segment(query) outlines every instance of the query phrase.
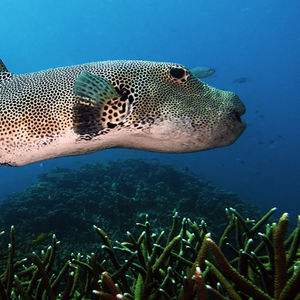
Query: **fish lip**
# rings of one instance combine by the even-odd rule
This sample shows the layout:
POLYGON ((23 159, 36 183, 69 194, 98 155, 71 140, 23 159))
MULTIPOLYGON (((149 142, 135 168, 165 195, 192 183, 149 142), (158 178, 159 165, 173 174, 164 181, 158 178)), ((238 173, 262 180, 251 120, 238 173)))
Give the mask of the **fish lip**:
POLYGON ((242 129, 240 134, 244 132, 243 131, 247 128, 247 123, 243 120, 241 118, 241 121, 242 129))
POLYGON ((229 113, 230 118, 236 122, 238 122, 238 124, 246 125, 242 118, 240 117, 245 114, 245 109, 240 110, 242 109, 237 110, 239 109, 235 109, 229 113))
POLYGON ((234 136, 235 136, 233 141, 237 140, 245 130, 247 126, 246 122, 238 116, 237 117, 234 113, 234 119, 232 125, 228 127, 229 131, 234 136))
POLYGON ((241 116, 245 114, 245 110, 244 109, 243 113, 240 114, 238 118, 238 120, 242 126, 242 130, 241 133, 246 129, 247 125, 246 121, 241 118, 241 116))
POLYGON ((240 116, 242 115, 237 112, 234 112, 235 118, 240 122, 242 122, 242 120, 240 116))
POLYGON ((232 139, 231 142, 228 143, 228 145, 233 144, 242 134, 245 130, 247 126, 246 122, 243 120, 241 118, 239 122, 238 120, 235 124, 234 128, 231 129, 231 134, 228 135, 232 135, 232 139))
POLYGON ((231 109, 232 109, 231 113, 237 117, 239 120, 240 118, 240 116, 244 115, 246 111, 246 108, 244 104, 236 94, 235 93, 231 100, 232 104, 233 104, 231 109))

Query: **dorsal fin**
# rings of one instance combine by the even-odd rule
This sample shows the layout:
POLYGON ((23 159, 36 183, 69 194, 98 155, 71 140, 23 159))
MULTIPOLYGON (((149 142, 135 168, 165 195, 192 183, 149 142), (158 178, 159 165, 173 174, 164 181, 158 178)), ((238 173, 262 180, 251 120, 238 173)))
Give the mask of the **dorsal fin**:
POLYGON ((5 65, 1 59, 0 60, 0 73, 3 73, 8 72, 8 71, 5 65))
POLYGON ((1 59, 0 60, 0 83, 2 83, 6 81, 11 78, 12 78, 13 74, 8 71, 5 65, 1 59))

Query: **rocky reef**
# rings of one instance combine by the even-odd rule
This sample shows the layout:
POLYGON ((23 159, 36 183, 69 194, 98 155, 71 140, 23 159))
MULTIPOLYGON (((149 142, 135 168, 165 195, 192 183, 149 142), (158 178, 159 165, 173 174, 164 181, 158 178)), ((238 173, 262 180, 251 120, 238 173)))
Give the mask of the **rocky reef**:
POLYGON ((78 170, 57 169, 41 176, 37 182, 22 193, 12 195, 1 205, 0 224, 7 233, 0 232, 0 299, 119 299, 152 300, 177 299, 181 300, 208 299, 300 299, 300 248, 300 218, 295 230, 288 230, 288 214, 283 214, 278 222, 269 224, 275 208, 263 215, 260 210, 241 201, 236 195, 219 190, 208 182, 200 180, 186 171, 156 162, 132 159, 85 165, 78 170))

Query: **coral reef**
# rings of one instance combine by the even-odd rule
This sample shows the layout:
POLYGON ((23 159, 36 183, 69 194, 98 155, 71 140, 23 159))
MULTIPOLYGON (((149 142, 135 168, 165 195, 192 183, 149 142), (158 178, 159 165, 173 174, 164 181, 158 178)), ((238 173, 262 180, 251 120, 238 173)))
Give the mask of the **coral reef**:
POLYGON ((0 244, 0 299, 23 299, 27 300, 54 299, 109 299, 159 300, 262 299, 300 300, 300 218, 293 232, 288 226, 288 215, 284 213, 276 224, 274 218, 275 208, 263 215, 257 207, 251 206, 238 199, 236 195, 219 190, 206 181, 200 180, 186 171, 152 161, 136 160, 132 159, 104 164, 96 163, 83 166, 78 170, 56 169, 50 173, 41 175, 38 181, 22 193, 12 195, 0 207, 0 244), (170 220, 172 214, 174 219, 170 228, 170 220))
POLYGON ((79 253, 68 259, 59 271, 55 271, 55 259, 60 245, 53 234, 52 245, 40 254, 32 253, 32 264, 24 259, 15 260, 15 239, 14 226, 10 231, 10 241, 8 249, 7 268, 0 274, 0 296, 4 299, 124 299, 144 300, 157 299, 199 300, 212 299, 260 299, 265 300, 280 299, 285 300, 300 299, 300 246, 300 215, 296 229, 285 239, 285 235, 288 223, 288 215, 283 213, 278 223, 266 224, 276 209, 271 210, 257 221, 245 219, 234 209, 226 209, 228 223, 217 244, 212 238, 204 221, 198 224, 187 218, 179 218, 178 213, 174 213, 172 226, 167 235, 164 231, 155 235, 147 215, 145 222, 136 224, 142 231, 137 237, 127 231, 127 241, 112 243, 108 236, 101 228, 94 226, 95 231, 102 241, 102 248, 106 254, 106 259, 96 257, 94 253, 84 256, 79 253), (265 227, 265 233, 261 232, 265 227))
POLYGON ((62 243, 64 255, 74 252, 88 253, 92 249, 97 247, 97 240, 92 230, 94 224, 104 229, 113 240, 124 238, 124 233, 127 229, 132 232, 136 231, 134 224, 142 220, 147 213, 151 219, 153 230, 157 233, 168 226, 172 210, 176 210, 198 222, 204 219, 213 233, 218 236, 227 221, 224 212, 225 207, 234 207, 242 214, 251 217, 259 217, 259 209, 243 202, 234 194, 220 190, 206 181, 201 180, 184 170, 161 164, 157 161, 150 161, 132 159, 109 162, 105 164, 97 163, 84 165, 79 170, 57 169, 49 173, 41 175, 38 181, 23 192, 11 195, 0 207, 0 228, 8 231, 12 223, 23 240, 17 241, 19 249, 26 255, 30 254, 34 243, 34 251, 38 251, 50 242, 53 231, 62 243))

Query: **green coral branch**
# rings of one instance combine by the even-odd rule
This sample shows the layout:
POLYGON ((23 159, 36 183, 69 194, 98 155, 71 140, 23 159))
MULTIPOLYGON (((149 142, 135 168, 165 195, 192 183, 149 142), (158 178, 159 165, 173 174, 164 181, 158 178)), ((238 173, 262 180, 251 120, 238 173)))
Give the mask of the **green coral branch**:
POLYGON ((285 251, 284 244, 284 237, 287 229, 288 223, 288 214, 284 213, 281 217, 278 224, 274 223, 272 225, 273 236, 274 246, 274 296, 277 300, 279 297, 281 292, 286 284, 287 280, 287 268, 285 251))
POLYGON ((297 256, 297 251, 299 251, 300 239, 300 216, 298 216, 298 225, 294 231, 290 236, 290 237, 288 238, 293 237, 291 246, 290 247, 287 257, 287 265, 288 267, 292 266, 297 256))
POLYGON ((140 234, 127 232, 127 241, 114 244, 103 229, 93 226, 102 241, 102 252, 96 251, 87 256, 78 253, 64 263, 61 268, 57 268, 58 247, 59 243, 53 234, 51 245, 39 255, 33 253, 31 266, 26 259, 17 260, 14 227, 11 228, 6 268, 0 275, 0 295, 3 299, 20 298, 27 300, 50 299, 90 299, 95 296, 101 299, 152 300, 156 299, 163 300, 203 300, 207 299, 236 300, 247 298, 267 300, 299 299, 300 271, 300 254, 299 243, 300 217, 297 227, 289 237, 285 239, 288 223, 287 213, 282 215, 277 225, 275 222, 271 226, 266 223, 276 210, 271 210, 255 223, 242 217, 237 211, 231 209, 226 211, 228 218, 228 223, 218 242, 214 241, 203 219, 199 224, 185 217, 179 223, 179 214, 175 212, 169 234, 162 231, 157 235, 153 233, 148 215, 145 222, 136 225, 143 230, 140 234), (259 233, 263 226, 267 226, 265 233, 259 233), (232 245, 238 245, 238 250, 232 245), (119 263, 125 259, 124 263, 119 263), (103 260, 104 255, 107 259, 103 260))

